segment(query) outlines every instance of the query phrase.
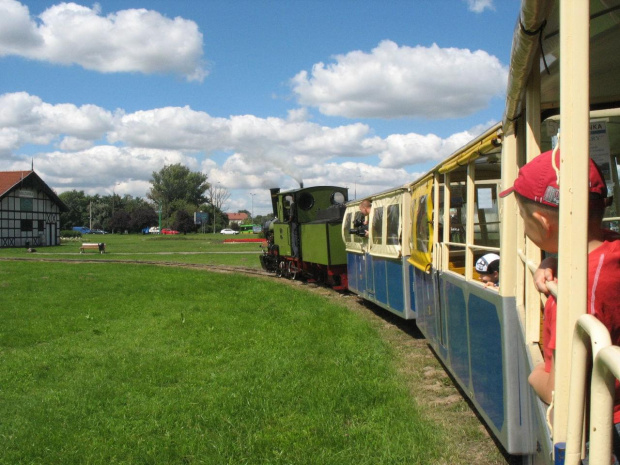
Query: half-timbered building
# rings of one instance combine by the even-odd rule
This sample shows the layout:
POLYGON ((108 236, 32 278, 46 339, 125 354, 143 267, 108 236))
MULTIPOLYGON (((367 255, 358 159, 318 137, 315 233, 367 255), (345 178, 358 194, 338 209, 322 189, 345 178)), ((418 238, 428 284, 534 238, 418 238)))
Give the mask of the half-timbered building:
POLYGON ((69 210, 53 191, 35 172, 31 171, 10 171, 0 172, 0 248, 13 247, 26 247, 60 245, 60 213, 69 210))

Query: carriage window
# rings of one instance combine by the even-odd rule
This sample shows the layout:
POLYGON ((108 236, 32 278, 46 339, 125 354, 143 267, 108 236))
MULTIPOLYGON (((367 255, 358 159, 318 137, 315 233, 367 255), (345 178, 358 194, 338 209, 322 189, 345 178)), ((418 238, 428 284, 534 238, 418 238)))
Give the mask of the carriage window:
POLYGON ((350 231, 352 227, 351 218, 352 216, 351 212, 350 212, 345 215, 344 224, 345 231, 345 236, 349 237, 345 240, 348 242, 352 242, 353 240, 352 233, 351 235, 350 231))
POLYGON ((467 201, 467 192, 465 182, 451 182, 449 185, 450 192, 449 223, 449 242, 452 243, 448 248, 449 260, 449 269, 464 276, 465 274, 466 265, 465 260, 466 254, 465 245, 466 241, 467 201))
POLYGON ((415 218, 416 238, 416 243, 415 247, 416 249, 425 253, 430 250, 429 243, 429 232, 428 211, 427 196, 422 196, 419 200, 419 208, 417 214, 417 218, 415 218))
POLYGON ((373 244, 382 244, 382 239, 383 207, 377 207, 373 208, 374 212, 373 214, 372 231, 373 244))
POLYGON ((389 205, 387 211, 387 245, 399 245, 399 218, 400 214, 399 205, 389 205))
POLYGON ((474 210, 475 210, 474 237, 474 244, 478 245, 494 247, 499 247, 499 220, 497 196, 497 184, 487 184, 485 185, 477 185, 475 190, 476 194, 474 210))
MULTIPOLYGON (((359 211, 355 212, 353 228, 358 229, 360 226, 357 225, 363 225, 365 218, 363 214, 359 211)), ((366 236, 363 237, 358 234, 354 234, 353 236, 353 240, 352 242, 358 243, 362 243, 365 237, 366 236)))
POLYGON ((467 207, 466 198, 466 187, 464 183, 450 183, 450 225, 450 242, 461 243, 465 243, 466 208, 467 207))

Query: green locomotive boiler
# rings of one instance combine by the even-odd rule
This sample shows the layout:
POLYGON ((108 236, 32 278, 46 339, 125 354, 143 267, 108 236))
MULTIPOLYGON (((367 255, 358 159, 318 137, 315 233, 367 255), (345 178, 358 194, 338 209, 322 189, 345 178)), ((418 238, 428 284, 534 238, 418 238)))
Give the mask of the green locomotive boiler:
POLYGON ((348 199, 348 188, 333 186, 318 186, 285 191, 276 188, 271 190, 274 219, 269 225, 266 233, 268 241, 261 259, 262 268, 279 276, 294 279, 301 277, 311 282, 321 282, 338 290, 347 288, 346 253, 341 231, 345 205, 348 199))

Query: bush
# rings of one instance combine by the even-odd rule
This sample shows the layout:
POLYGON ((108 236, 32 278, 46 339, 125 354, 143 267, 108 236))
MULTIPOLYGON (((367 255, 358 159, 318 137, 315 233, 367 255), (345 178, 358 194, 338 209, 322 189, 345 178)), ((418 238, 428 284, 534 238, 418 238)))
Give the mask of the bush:
POLYGON ((80 238, 82 237, 82 233, 78 231, 70 230, 61 230, 60 235, 61 238, 80 238))

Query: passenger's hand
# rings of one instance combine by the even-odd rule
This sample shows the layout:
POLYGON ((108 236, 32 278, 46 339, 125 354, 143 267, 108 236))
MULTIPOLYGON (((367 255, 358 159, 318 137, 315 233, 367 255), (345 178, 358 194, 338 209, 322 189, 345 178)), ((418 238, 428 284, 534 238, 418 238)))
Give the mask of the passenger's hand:
POLYGON ((546 283, 550 281, 557 282, 557 258, 553 257, 548 257, 542 261, 537 269, 534 274, 534 284, 537 290, 545 295, 549 295, 549 290, 546 283))

